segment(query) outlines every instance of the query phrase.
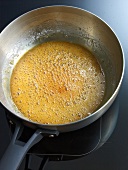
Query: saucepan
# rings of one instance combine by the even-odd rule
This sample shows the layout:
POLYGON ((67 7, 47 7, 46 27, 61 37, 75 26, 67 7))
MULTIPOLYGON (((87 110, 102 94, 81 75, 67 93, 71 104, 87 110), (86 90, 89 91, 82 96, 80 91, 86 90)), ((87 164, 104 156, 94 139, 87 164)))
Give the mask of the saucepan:
POLYGON ((50 7, 39 8, 28 12, 19 17, 13 21, 1 32, 0 37, 0 99, 1 103, 11 114, 16 120, 16 129, 13 136, 12 140, 3 157, 0 164, 0 169, 4 170, 17 169, 28 150, 36 143, 42 139, 44 135, 59 135, 59 133, 63 133, 77 130, 86 126, 92 123, 102 116, 108 109, 110 107, 117 96, 121 85, 124 73, 124 62, 123 51, 120 43, 117 37, 111 28, 101 19, 97 16, 87 11, 75 7, 65 6, 48 6, 50 7), (10 79, 12 71, 16 63, 22 55, 35 46, 42 43, 49 41, 64 41, 76 43, 86 47, 96 56, 104 71, 106 84, 105 94, 102 102, 98 109, 93 113, 85 118, 77 121, 65 124, 54 125, 46 124, 42 124, 31 121, 26 118, 21 114, 15 110, 12 100, 10 96, 10 79), (35 130, 35 132, 32 136, 27 143, 21 141, 17 138, 21 134, 21 130, 24 125, 29 127, 35 130))

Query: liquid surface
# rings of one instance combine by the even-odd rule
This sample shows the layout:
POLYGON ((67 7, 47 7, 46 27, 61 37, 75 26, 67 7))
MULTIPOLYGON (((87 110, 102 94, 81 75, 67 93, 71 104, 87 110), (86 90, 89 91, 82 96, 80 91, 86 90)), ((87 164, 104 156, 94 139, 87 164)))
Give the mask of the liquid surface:
POLYGON ((105 77, 103 72, 99 64, 94 56, 85 48, 81 46, 72 43, 64 42, 48 42, 37 46, 27 52, 18 62, 13 70, 11 78, 10 85, 11 95, 14 102, 20 112, 26 117, 30 120, 43 124, 63 124, 76 121, 81 119, 93 113, 100 104, 103 98, 105 90, 105 77))

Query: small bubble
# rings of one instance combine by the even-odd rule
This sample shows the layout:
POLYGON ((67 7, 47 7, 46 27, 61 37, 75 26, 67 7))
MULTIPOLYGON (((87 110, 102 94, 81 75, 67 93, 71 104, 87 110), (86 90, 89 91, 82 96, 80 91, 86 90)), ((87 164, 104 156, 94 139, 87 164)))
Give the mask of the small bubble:
POLYGON ((91 115, 90 111, 89 113, 88 111, 87 115, 91 115))
POLYGON ((17 92, 17 95, 20 95, 20 92, 17 92))

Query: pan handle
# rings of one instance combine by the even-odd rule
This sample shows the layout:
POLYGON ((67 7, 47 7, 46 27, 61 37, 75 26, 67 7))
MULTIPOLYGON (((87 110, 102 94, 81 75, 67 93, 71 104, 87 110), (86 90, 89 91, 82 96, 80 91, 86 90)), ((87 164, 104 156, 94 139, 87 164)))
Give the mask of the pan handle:
POLYGON ((15 132, 14 133, 11 141, 2 158, 0 162, 0 170, 17 170, 19 167, 24 157, 29 149, 34 145, 40 141, 43 137, 42 133, 46 133, 54 135, 58 135, 58 131, 52 131, 40 129, 37 129, 35 132, 27 142, 27 143, 21 141, 17 139, 19 136, 21 132, 23 126, 22 125, 18 123, 19 124, 16 124, 15 132))

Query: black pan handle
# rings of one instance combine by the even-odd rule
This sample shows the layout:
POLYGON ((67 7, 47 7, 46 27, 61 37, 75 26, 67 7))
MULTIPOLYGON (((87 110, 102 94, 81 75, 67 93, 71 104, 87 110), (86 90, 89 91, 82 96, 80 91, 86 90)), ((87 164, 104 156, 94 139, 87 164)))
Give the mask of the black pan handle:
POLYGON ((27 143, 21 141, 17 139, 21 132, 22 126, 22 125, 18 123, 19 124, 16 124, 15 132, 14 133, 11 141, 0 162, 0 170, 17 170, 19 167, 24 157, 29 149, 34 145, 40 141, 43 137, 42 133, 46 133, 54 135, 58 135, 58 131, 52 131, 46 130, 48 131, 41 129, 37 129, 35 132, 27 142, 27 143))

